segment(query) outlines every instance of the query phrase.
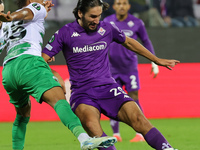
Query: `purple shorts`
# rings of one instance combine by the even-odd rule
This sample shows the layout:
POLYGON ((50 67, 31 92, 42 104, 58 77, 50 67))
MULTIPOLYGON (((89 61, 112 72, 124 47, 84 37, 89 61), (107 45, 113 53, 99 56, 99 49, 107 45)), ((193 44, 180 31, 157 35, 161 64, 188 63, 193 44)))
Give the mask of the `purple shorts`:
POLYGON ((72 91, 71 97, 70 100, 70 104, 73 111, 75 111, 79 104, 85 104, 90 105, 98 109, 100 113, 102 113, 106 116, 113 119, 118 120, 119 120, 117 116, 119 110, 124 103, 128 101, 133 101, 133 99, 129 97, 126 93, 117 83, 112 83, 114 84, 108 84, 95 87, 90 87, 86 90, 76 90, 72 91))
POLYGON ((138 71, 135 71, 135 72, 124 74, 112 74, 113 77, 116 81, 121 87, 124 86, 125 86, 125 88, 127 92, 136 91, 140 89, 139 78, 138 71))

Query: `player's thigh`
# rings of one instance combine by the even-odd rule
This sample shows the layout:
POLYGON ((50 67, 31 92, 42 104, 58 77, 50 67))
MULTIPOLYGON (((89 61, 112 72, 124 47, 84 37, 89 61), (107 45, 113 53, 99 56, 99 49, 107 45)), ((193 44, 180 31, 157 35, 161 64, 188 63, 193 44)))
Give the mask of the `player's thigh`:
POLYGON ((54 106, 57 102, 57 101, 61 100, 66 99, 63 91, 61 87, 54 87, 50 89, 43 93, 42 98, 43 101, 47 103, 51 106, 54 107, 54 106))
POLYGON ((17 74, 16 73, 14 63, 15 65, 15 61, 13 59, 12 61, 7 63, 2 72, 3 78, 3 79, 2 83, 6 91, 10 98, 10 103, 11 103, 17 108, 21 108, 28 104, 29 99, 29 95, 25 92, 23 90, 18 84, 18 79, 19 79, 17 74))
POLYGON ((143 114, 141 110, 139 108, 135 102, 131 101, 129 102, 124 103, 120 110, 119 110, 118 114, 118 118, 123 122, 127 124, 132 127, 138 132, 144 133, 144 134, 148 132, 151 127, 152 129, 152 125, 151 124, 143 114))
POLYGON ((100 124, 100 113, 98 109, 93 106, 85 104, 79 104, 75 111, 75 113, 79 118, 84 128, 90 136, 101 136, 103 133, 103 131, 100 124))
POLYGON ((118 113, 118 116, 120 120, 130 125, 131 127, 132 125, 132 123, 136 122, 138 117, 141 116, 142 112, 140 111, 138 107, 134 101, 129 101, 131 102, 127 102, 122 105, 118 113))
POLYGON ((8 93, 10 98, 9 102, 13 104, 15 107, 15 108, 19 108, 19 109, 23 108, 28 105, 28 104, 30 101, 29 96, 28 94, 23 92, 24 91, 14 90, 12 91, 14 92, 10 92, 8 93))
POLYGON ((23 74, 20 74, 20 84, 23 88, 24 91, 35 98, 37 102, 42 103, 43 99, 43 98, 47 98, 44 100, 52 100, 58 98, 59 100, 60 96, 62 99, 65 99, 64 94, 59 83, 56 79, 56 78, 51 71, 50 67, 48 65, 44 60, 42 57, 32 57, 34 58, 29 58, 28 60, 30 59, 31 60, 27 62, 26 67, 28 69, 23 69, 23 74), (44 97, 43 95, 46 93, 52 97, 50 98, 46 96, 44 97), (50 94, 49 90, 50 92, 51 90, 52 94, 50 94))

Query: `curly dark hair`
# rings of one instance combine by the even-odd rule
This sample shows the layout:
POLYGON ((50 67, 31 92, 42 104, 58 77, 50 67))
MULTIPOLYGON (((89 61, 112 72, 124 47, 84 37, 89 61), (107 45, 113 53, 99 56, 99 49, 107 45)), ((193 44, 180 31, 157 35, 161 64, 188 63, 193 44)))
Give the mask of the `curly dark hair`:
POLYGON ((78 15, 78 10, 80 10, 84 15, 88 10, 90 8, 92 8, 98 6, 102 6, 103 10, 104 11, 108 9, 109 8, 109 4, 105 2, 102 1, 104 0, 78 0, 78 2, 76 8, 74 8, 73 13, 76 19, 80 19, 80 17, 78 15))
POLYGON ((21 8, 25 6, 26 5, 26 1, 28 0, 16 0, 16 5, 17 3, 18 8, 21 8))

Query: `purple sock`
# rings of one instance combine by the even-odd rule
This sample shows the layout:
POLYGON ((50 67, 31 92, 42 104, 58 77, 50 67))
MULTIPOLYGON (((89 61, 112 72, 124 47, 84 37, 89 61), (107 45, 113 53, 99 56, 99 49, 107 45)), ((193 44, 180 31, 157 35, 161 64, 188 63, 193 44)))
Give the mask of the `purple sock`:
MULTIPOLYGON (((111 146, 107 148, 97 148, 100 150, 117 150, 115 146, 113 146, 115 145, 111 146)), ((102 136, 100 137, 108 136, 103 132, 102 136)))
POLYGON ((134 100, 137 104, 143 113, 143 110, 139 102, 139 100, 134 100))
POLYGON ((118 133, 119 133, 119 122, 112 119, 110 119, 110 124, 112 128, 113 132, 113 134, 118 133))
POLYGON ((152 128, 144 137, 147 143, 152 147, 157 150, 162 150, 168 148, 172 148, 171 146, 161 133, 155 128, 152 128))

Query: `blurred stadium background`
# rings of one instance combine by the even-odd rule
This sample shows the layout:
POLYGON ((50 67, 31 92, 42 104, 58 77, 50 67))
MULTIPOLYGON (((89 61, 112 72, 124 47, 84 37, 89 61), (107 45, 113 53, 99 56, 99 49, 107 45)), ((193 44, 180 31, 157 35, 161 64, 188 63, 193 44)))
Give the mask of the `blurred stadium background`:
MULTIPOLYGON (((156 79, 153 79, 150 75, 150 62, 146 59, 139 56, 139 70, 141 83, 140 100, 144 110, 145 115, 149 118, 199 118, 200 114, 199 105, 200 107, 200 94, 199 90, 200 80, 200 41, 200 27, 186 28, 177 28, 147 27, 147 30, 154 46, 157 56, 163 58, 177 59, 181 61, 181 64, 177 65, 171 72, 165 68, 160 67, 160 73, 156 79)), ((46 32, 44 39, 44 47, 54 32, 55 32, 65 24, 74 20, 72 12, 77 2, 73 0, 59 0, 59 4, 50 12, 45 24, 46 32)), ((35 102, 35 100, 32 100, 32 112, 31 121, 44 121, 59 120, 53 110, 44 104, 40 105, 35 102)), ((1 99, 0 104, 0 122, 14 121, 15 113, 13 106, 9 102, 9 98, 0 82, 0 95, 1 99)), ((62 53, 61 53, 56 56, 56 62, 51 63, 51 67, 58 71, 65 80, 69 90, 69 77, 62 53)), ((6 13, 9 9, 11 12, 17 9, 16 5, 14 4, 15 0, 5 0, 6 13)), ((2 63, 6 52, 5 51, 0 55, 0 66, 2 63)), ((107 119, 103 115, 102 119, 107 119)), ((0 71, 4 68, 0 67, 0 71)), ((0 74, 0 78, 2 81, 2 77, 0 74)), ((68 93, 67 97, 69 97, 69 91, 68 93)), ((200 8, 196 10, 197 12, 200 8)))

